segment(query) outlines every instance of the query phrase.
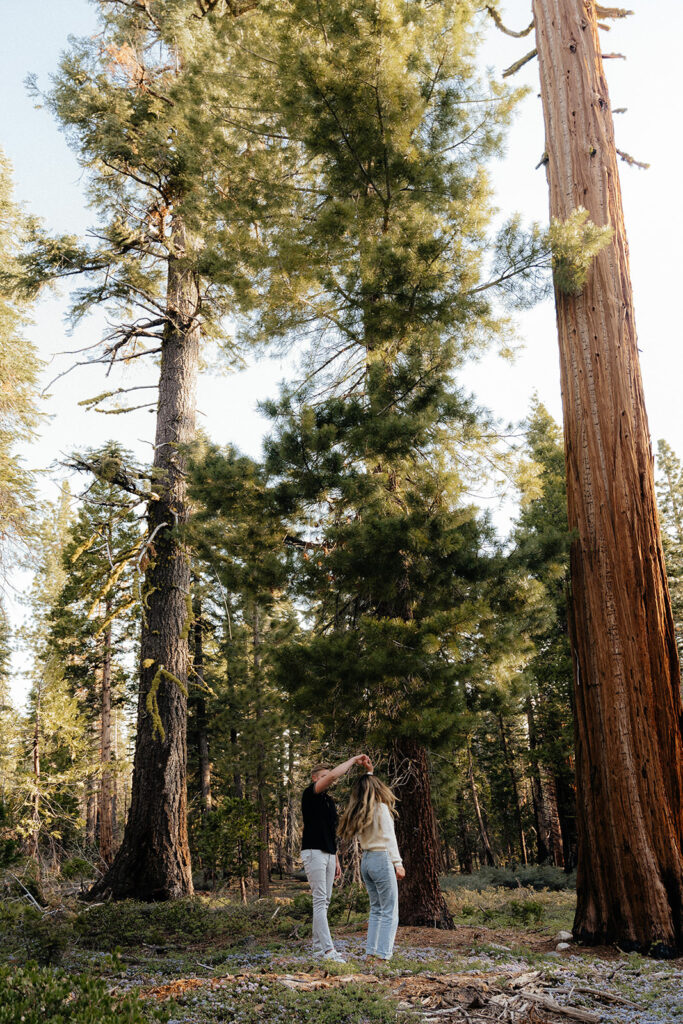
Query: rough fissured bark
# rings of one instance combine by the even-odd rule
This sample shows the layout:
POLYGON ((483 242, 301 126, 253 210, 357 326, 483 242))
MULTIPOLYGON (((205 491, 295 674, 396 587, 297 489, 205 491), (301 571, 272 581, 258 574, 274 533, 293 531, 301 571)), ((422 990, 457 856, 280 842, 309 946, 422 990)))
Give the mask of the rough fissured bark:
POLYGON ((161 737, 147 708, 147 696, 160 666, 187 687, 190 602, 190 560, 175 528, 186 521, 187 509, 183 459, 177 447, 191 441, 195 430, 196 386, 199 350, 198 291, 195 276, 183 258, 187 242, 183 225, 176 217, 172 235, 177 255, 169 259, 167 298, 168 316, 162 346, 154 462, 154 488, 159 497, 149 504, 150 560, 143 589, 145 609, 141 643, 141 671, 135 756, 130 810, 122 844, 110 869, 88 894, 91 899, 109 894, 116 899, 164 900, 193 893, 187 829, 186 755, 187 698, 181 687, 169 677, 162 677, 157 694, 159 717, 165 734, 161 737))
POLYGON ((452 930, 454 926, 439 884, 440 845, 432 803, 429 769, 426 750, 408 737, 394 743, 393 757, 396 782, 393 788, 397 798, 396 836, 407 876, 399 882, 399 921, 401 925, 434 927, 452 930))
POLYGON ((581 295, 556 294, 564 417, 569 526, 577 534, 571 550, 571 634, 575 675, 577 805, 579 848, 575 937, 587 943, 618 942, 620 946, 667 955, 683 947, 683 726, 678 659, 654 494, 653 463, 639 367, 630 278, 611 112, 592 0, 533 0, 546 134, 551 215, 564 221, 576 207, 585 206, 596 225, 612 224, 614 240, 597 256, 581 295))

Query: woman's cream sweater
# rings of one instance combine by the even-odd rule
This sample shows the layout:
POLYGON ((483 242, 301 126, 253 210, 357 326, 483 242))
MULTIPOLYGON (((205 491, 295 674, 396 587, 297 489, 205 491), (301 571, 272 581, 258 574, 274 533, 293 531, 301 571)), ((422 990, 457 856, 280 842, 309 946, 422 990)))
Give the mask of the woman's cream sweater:
POLYGON ((383 802, 377 802, 375 809, 372 822, 359 834, 360 844, 363 851, 387 850, 394 866, 403 866, 397 843, 394 827, 393 817, 387 804, 383 802))

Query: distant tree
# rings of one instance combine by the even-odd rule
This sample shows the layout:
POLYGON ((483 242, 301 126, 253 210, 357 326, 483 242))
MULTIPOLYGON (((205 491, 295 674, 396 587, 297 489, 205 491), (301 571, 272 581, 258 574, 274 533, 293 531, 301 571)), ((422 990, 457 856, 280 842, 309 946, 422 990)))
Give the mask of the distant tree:
MULTIPOLYGON (((221 761, 232 746, 239 750, 237 763, 233 749, 232 796, 238 799, 245 795, 234 786, 235 766, 242 777, 252 777, 259 822, 259 895, 267 895, 270 873, 270 853, 269 824, 277 804, 278 780, 283 774, 284 695, 273 682, 273 657, 279 647, 298 631, 297 618, 285 591, 287 571, 286 525, 267 486, 263 466, 231 449, 221 450, 206 444, 199 458, 191 464, 190 491, 196 510, 190 530, 198 560, 214 571, 230 603, 231 623, 222 633, 221 652, 227 675, 219 685, 219 692, 226 694, 228 732, 223 731, 221 761)), ((214 729, 215 741, 220 744, 220 737, 214 729)))
POLYGON ((66 681, 62 661, 49 640, 49 617, 66 580, 63 558, 72 518, 72 497, 65 484, 58 500, 53 506, 47 506, 38 523, 41 541, 33 582, 27 597, 32 614, 30 625, 23 630, 22 640, 33 655, 27 717, 23 722, 21 739, 23 754, 20 767, 23 804, 20 828, 40 874, 45 857, 57 866, 65 850, 82 839, 81 812, 86 785, 96 767, 87 724, 77 700, 66 681))
POLYGON ((677 455, 664 440, 659 440, 657 447, 657 496, 668 581, 680 660, 683 666, 683 468, 677 455))
POLYGON ((28 304, 16 297, 11 277, 18 271, 18 260, 27 240, 28 224, 13 200, 10 164, 0 149, 0 383, 0 541, 0 571, 6 571, 8 548, 18 541, 27 539, 31 522, 31 513, 35 508, 34 480, 31 473, 23 465, 17 446, 33 437, 39 418, 38 379, 41 365, 34 347, 24 335, 29 322, 28 304))
MULTIPOLYGON (((570 631, 575 674, 578 864, 575 938, 590 944, 613 943, 669 956, 683 949, 683 711, 680 688, 680 668, 656 506, 651 447, 640 372, 629 265, 611 108, 603 67, 596 4, 582 0, 532 0, 545 124, 550 209, 557 235, 554 257, 555 289, 563 400, 569 527, 575 535, 571 548, 570 631)), ((628 13, 615 8, 606 8, 607 17, 628 13)))
POLYGON ((97 825, 99 851, 103 862, 108 866, 113 860, 116 799, 112 760, 115 755, 112 707, 123 702, 126 677, 131 668, 132 646, 140 615, 139 596, 143 560, 146 554, 142 525, 137 512, 140 500, 111 481, 124 463, 130 467, 133 458, 112 441, 102 449, 86 453, 82 459, 100 467, 100 475, 94 478, 84 494, 63 553, 65 581, 51 612, 48 641, 63 666, 64 675, 99 740, 99 763, 95 787, 89 797, 89 838, 92 843, 97 825))
POLYGON ((539 474, 523 489, 520 513, 512 535, 515 546, 512 559, 544 589, 541 611, 529 625, 529 632, 536 651, 524 671, 526 690, 525 706, 529 746, 529 759, 535 811, 539 858, 567 868, 575 866, 576 852, 572 693, 573 673, 568 629, 569 557, 570 535, 567 522, 564 454, 561 430, 541 403, 534 402, 527 425, 527 450, 539 474))

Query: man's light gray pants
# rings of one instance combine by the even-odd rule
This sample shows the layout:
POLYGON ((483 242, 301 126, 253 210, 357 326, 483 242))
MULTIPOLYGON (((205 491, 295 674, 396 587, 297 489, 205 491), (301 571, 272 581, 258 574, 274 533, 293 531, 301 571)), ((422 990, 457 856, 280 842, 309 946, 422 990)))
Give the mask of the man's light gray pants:
POLYGON ((313 951, 324 953, 334 948, 327 918, 327 912, 332 895, 335 872, 336 856, 319 850, 305 849, 301 854, 304 867, 312 892, 313 912, 313 951))

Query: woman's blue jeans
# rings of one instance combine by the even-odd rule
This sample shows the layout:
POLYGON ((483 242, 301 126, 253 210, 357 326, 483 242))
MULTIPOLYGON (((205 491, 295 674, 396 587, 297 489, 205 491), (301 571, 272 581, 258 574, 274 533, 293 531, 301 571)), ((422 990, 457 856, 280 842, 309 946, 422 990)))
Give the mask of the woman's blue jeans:
POLYGON ((361 874, 369 895, 370 907, 366 947, 366 953, 386 959, 391 959, 398 922, 398 886, 394 867, 386 850, 372 850, 363 852, 361 864, 361 874))

